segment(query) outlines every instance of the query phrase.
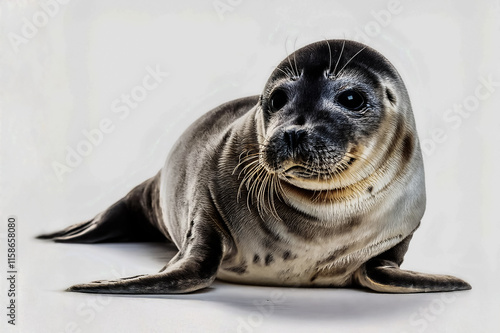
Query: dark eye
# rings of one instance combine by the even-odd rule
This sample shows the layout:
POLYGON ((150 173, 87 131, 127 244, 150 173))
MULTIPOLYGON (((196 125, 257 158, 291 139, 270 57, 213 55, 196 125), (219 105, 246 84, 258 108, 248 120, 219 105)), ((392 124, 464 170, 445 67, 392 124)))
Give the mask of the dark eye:
POLYGON ((363 97, 360 93, 355 90, 350 89, 340 93, 337 98, 338 103, 339 103, 346 108, 353 111, 357 111, 361 109, 365 106, 365 101, 363 97))
POLYGON ((271 94, 269 101, 269 103, 271 111, 277 111, 284 107, 288 101, 288 98, 286 94, 283 90, 278 89, 271 94))

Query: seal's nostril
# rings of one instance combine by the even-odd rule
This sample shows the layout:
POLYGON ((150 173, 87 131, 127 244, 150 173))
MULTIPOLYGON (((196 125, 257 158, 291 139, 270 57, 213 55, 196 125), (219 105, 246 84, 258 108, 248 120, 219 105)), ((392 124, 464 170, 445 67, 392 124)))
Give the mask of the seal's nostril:
POLYGON ((296 131, 297 140, 300 142, 304 140, 306 136, 307 132, 305 130, 301 129, 297 130, 296 131))
POLYGON ((306 131, 301 129, 290 129, 285 131, 283 135, 283 139, 285 143, 289 148, 291 151, 295 151, 299 145, 303 142, 306 136, 306 131))

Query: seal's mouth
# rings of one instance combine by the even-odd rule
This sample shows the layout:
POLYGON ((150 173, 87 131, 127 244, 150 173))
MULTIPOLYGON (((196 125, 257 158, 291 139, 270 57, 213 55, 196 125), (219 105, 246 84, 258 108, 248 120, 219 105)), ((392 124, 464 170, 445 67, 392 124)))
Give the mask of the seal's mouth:
POLYGON ((316 156, 310 156, 305 160, 301 158, 296 159, 292 158, 289 158, 271 165, 267 162, 264 154, 261 155, 260 164, 270 173, 277 174, 281 179, 288 180, 303 180, 321 182, 328 181, 337 177, 352 165, 352 164, 356 159, 348 153, 343 153, 336 151, 335 154, 321 154, 321 152, 314 154, 316 156))
POLYGON ((265 155, 261 154, 259 163, 266 172, 276 176, 279 180, 295 187, 313 190, 317 191, 322 190, 330 190, 336 188, 342 188, 357 182, 363 176, 359 172, 358 155, 355 154, 356 149, 352 147, 343 152, 337 150, 324 154, 315 154, 315 158, 311 157, 306 160, 289 158, 273 165, 266 163, 265 155))
POLYGON ((330 177, 334 172, 334 167, 330 172, 327 170, 321 170, 302 165, 294 165, 289 167, 280 173, 287 179, 293 178, 306 179, 324 179, 330 177))
POLYGON ((246 190, 247 206, 256 205, 259 214, 270 214, 280 219, 275 207, 276 200, 285 198, 289 195, 297 193, 310 199, 316 198, 323 193, 329 194, 325 197, 325 203, 337 189, 342 189, 341 194, 350 193, 344 189, 356 181, 348 170, 358 158, 353 147, 343 151, 339 149, 319 149, 308 155, 298 156, 285 156, 280 160, 268 160, 265 155, 271 151, 262 146, 252 150, 246 150, 240 154, 238 163, 232 173, 241 180, 238 190, 238 199, 246 190))
POLYGON ((283 172, 283 175, 288 178, 288 177, 305 178, 311 178, 316 175, 313 171, 305 167, 299 165, 295 165, 287 169, 283 172))

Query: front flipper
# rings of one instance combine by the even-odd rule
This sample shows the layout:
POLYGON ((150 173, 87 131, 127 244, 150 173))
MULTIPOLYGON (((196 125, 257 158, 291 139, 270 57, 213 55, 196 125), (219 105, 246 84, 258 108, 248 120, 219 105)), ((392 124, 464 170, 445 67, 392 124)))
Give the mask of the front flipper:
POLYGON ((222 259, 223 249, 223 238, 220 232, 214 227, 203 222, 196 225, 193 221, 187 233, 181 250, 158 274, 144 275, 110 281, 105 280, 71 286, 67 291, 90 293, 129 294, 154 294, 187 293, 207 287, 214 281, 222 259))
POLYGON ((432 292, 438 292, 464 290, 468 290, 472 287, 466 282, 453 276, 445 275, 438 275, 421 273, 405 270, 401 270, 397 264, 391 261, 374 258, 365 263, 355 274, 355 278, 359 284, 375 291, 389 293, 409 293, 432 292))

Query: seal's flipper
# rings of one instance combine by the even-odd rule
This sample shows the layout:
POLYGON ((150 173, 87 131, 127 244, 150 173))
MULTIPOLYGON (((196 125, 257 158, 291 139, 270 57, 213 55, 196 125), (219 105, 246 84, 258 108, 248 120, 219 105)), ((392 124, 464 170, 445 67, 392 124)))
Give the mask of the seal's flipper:
POLYGON ((438 292, 464 290, 468 290, 472 287, 466 282, 453 276, 445 275, 439 275, 420 273, 411 271, 401 270, 398 265, 392 262, 383 260, 373 259, 366 263, 356 272, 355 277, 358 283, 363 286, 378 292, 395 293, 409 293, 432 292, 438 292))
POLYGON ((89 221, 73 225, 61 231, 38 236, 39 239, 50 239, 59 242, 86 243, 113 242, 140 241, 159 241, 167 239, 143 217, 130 210, 122 200, 120 200, 103 212, 99 214, 93 219, 89 221))
POLYGON ((222 259, 223 249, 222 238, 219 233, 210 227, 201 225, 197 230, 192 230, 187 233, 182 249, 158 274, 142 275, 110 281, 104 280, 83 284, 75 285, 67 289, 67 291, 90 293, 123 294, 158 294, 185 293, 192 292, 207 287, 213 282, 215 278, 222 259))
POLYGON ((154 207, 149 207, 151 200, 148 200, 151 195, 151 185, 156 179, 152 178, 133 189, 129 194, 89 221, 76 224, 57 232, 41 235, 36 238, 41 239, 49 239, 59 242, 86 243, 111 242, 144 241, 164 241, 166 238, 160 231, 153 226, 153 221, 154 217, 152 213, 154 207))
POLYGON ((49 239, 54 240, 57 238, 62 237, 66 237, 72 235, 73 235, 82 231, 89 227, 92 222, 92 220, 88 221, 75 224, 60 231, 47 234, 43 234, 36 237, 38 239, 49 239))
POLYGON ((379 292, 394 293, 440 292, 444 291, 467 290, 472 288, 467 282, 452 276, 444 275, 435 275, 403 270, 399 268, 403 261, 404 256, 407 251, 409 244, 413 235, 412 233, 395 246, 371 259, 361 266, 354 274, 355 279, 359 285, 379 292))

